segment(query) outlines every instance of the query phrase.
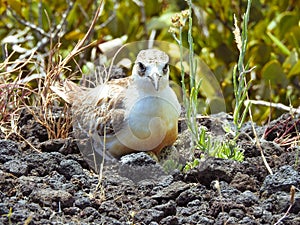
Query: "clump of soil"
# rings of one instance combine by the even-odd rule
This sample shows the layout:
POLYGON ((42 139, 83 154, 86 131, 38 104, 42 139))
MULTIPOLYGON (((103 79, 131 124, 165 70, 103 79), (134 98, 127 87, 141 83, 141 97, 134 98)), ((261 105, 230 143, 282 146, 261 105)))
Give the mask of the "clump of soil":
MULTIPOLYGON (((300 198, 299 189, 300 185, 299 146, 294 144, 299 139, 300 123, 299 115, 292 115, 286 114, 263 127, 255 126, 267 161, 274 174, 270 175, 264 164, 259 150, 255 145, 253 132, 250 123, 246 123, 243 127, 237 143, 244 149, 245 158, 243 162, 208 157, 197 166, 185 173, 175 169, 165 173, 164 168, 145 153, 138 153, 126 156, 117 163, 105 165, 100 176, 91 171, 80 153, 74 139, 63 139, 49 140, 45 134, 45 128, 36 122, 32 116, 25 114, 21 117, 20 129, 24 137, 33 141, 34 145, 40 152, 13 136, 8 140, 0 139, 0 224, 155 224, 168 225, 175 224, 276 224, 300 224, 300 198), (291 203, 291 187, 297 188, 291 203), (292 203, 289 213, 283 217, 292 203)), ((229 115, 224 114, 199 119, 199 125, 206 126, 217 139, 222 135, 222 121, 232 122, 229 115)), ((187 133, 183 128, 175 147, 180 155, 187 160, 189 141, 187 133)))

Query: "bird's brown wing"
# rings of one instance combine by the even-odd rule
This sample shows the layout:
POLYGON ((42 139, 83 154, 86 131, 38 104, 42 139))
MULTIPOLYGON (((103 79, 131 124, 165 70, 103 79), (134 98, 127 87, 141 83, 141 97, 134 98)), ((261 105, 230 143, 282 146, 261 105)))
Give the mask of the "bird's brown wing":
POLYGON ((78 99, 75 100, 72 106, 73 113, 75 117, 81 128, 90 133, 94 133, 96 132, 101 136, 108 135, 112 135, 121 129, 124 121, 125 109, 124 103, 125 91, 132 81, 130 77, 126 78, 120 79, 110 81, 105 84, 98 86, 87 91, 81 96, 78 96, 78 99))

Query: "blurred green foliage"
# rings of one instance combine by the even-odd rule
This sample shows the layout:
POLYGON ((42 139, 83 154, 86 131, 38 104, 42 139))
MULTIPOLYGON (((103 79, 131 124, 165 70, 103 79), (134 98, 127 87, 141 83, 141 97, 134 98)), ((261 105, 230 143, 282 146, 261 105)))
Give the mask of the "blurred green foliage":
MULTIPOLYGON (((251 7, 248 36, 249 42, 245 62, 250 67, 257 67, 249 75, 254 80, 249 92, 250 99, 259 99, 267 101, 278 102, 296 107, 300 106, 300 61, 299 57, 300 51, 300 1, 292 0, 254 0, 251 7)), ((27 0, 2 0, 0 8, 0 37, 2 49, 0 55, 2 61, 6 60, 12 51, 17 51, 11 59, 15 60, 28 51, 36 47, 39 54, 46 57, 55 44, 60 41, 59 55, 65 56, 86 33, 92 20, 99 1, 91 0, 75 0, 67 15, 68 1, 62 0, 47 1, 27 0), (57 33, 40 46, 42 40, 46 34, 50 34, 57 33), (39 28, 35 29, 21 22, 26 21, 39 28), (64 15, 66 15, 66 22, 62 23, 62 27, 57 27, 63 19, 64 15), (38 32, 40 28, 44 32, 38 32)), ((195 53, 207 64, 218 80, 222 88, 224 97, 226 102, 227 112, 232 112, 234 105, 234 100, 232 78, 232 70, 237 61, 238 53, 232 32, 233 28, 233 13, 240 19, 245 11, 247 0, 238 1, 224 0, 218 1, 208 0, 206 1, 194 1, 193 10, 193 32, 195 53)), ((163 0, 131 0, 127 1, 107 0, 104 5, 103 11, 90 38, 90 42, 96 40, 97 44, 106 42, 126 35, 126 42, 147 40, 155 29, 155 40, 175 42, 168 30, 171 24, 171 16, 187 8, 186 2, 182 0, 171 1, 163 0)), ((267 119, 270 109, 266 107, 253 106, 254 120, 259 122, 267 119)), ((78 64, 81 68, 88 61, 92 61, 91 54, 93 47, 98 55, 99 51, 96 44, 78 57, 78 64)), ((272 116, 277 117, 282 111, 271 109, 272 116)), ((71 68, 77 69, 76 64, 70 64, 71 68)), ((6 70, 2 67, 0 73, 6 70)), ((188 43, 182 43, 187 47, 188 43)))

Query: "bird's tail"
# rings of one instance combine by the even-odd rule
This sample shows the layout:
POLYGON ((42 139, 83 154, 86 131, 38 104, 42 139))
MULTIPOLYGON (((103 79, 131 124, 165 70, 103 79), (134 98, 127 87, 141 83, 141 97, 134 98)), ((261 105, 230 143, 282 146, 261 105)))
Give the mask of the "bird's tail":
POLYGON ((79 94, 84 91, 83 88, 82 88, 73 82, 68 80, 67 79, 64 83, 64 85, 59 87, 60 86, 51 86, 50 89, 59 96, 65 101, 70 104, 72 104, 75 98, 81 95, 79 94))

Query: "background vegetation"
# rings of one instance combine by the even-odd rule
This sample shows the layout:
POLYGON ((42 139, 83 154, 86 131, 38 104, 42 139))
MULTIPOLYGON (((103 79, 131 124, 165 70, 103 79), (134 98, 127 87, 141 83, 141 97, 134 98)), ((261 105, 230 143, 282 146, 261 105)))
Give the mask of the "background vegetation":
MULTIPOLYGON (((55 65, 59 64, 85 35, 95 14, 99 2, 92 0, 85 1, 81 0, 73 1, 57 0, 53 1, 17 0, 1 1, 0 8, 1 19, 0 24, 1 54, 0 75, 0 114, 1 125, 10 122, 12 113, 16 113, 16 109, 24 105, 31 105, 48 104, 49 96, 41 91, 41 84, 47 84, 47 79, 57 80, 72 76, 80 76, 87 62, 93 62, 101 52, 97 45, 122 37, 124 43, 149 39, 153 37, 157 40, 175 43, 172 35, 168 32, 171 25, 171 16, 188 8, 186 2, 182 0, 171 1, 161 0, 132 0, 126 1, 106 0, 102 12, 85 44, 94 43, 64 66, 68 69, 63 72, 47 78, 48 73, 55 69, 55 65)), ((270 101, 297 108, 300 104, 300 62, 299 58, 300 50, 300 2, 295 0, 256 0, 252 2, 248 31, 248 45, 245 60, 249 68, 256 67, 246 78, 254 80, 248 94, 250 99, 270 101)), ((193 32, 195 54, 199 56, 209 67, 217 78, 223 92, 226 104, 227 112, 232 112, 234 107, 234 99, 232 79, 232 70, 237 61, 239 53, 234 40, 233 32, 234 27, 233 14, 240 20, 246 9, 247 1, 213 0, 193 2, 193 32)), ((263 106, 252 107, 255 122, 265 122, 270 114, 274 117, 278 117, 283 111, 263 106)), ((183 42, 184 47, 188 47, 188 43, 183 42)), ((187 36, 187 31, 182 33, 187 36)))

